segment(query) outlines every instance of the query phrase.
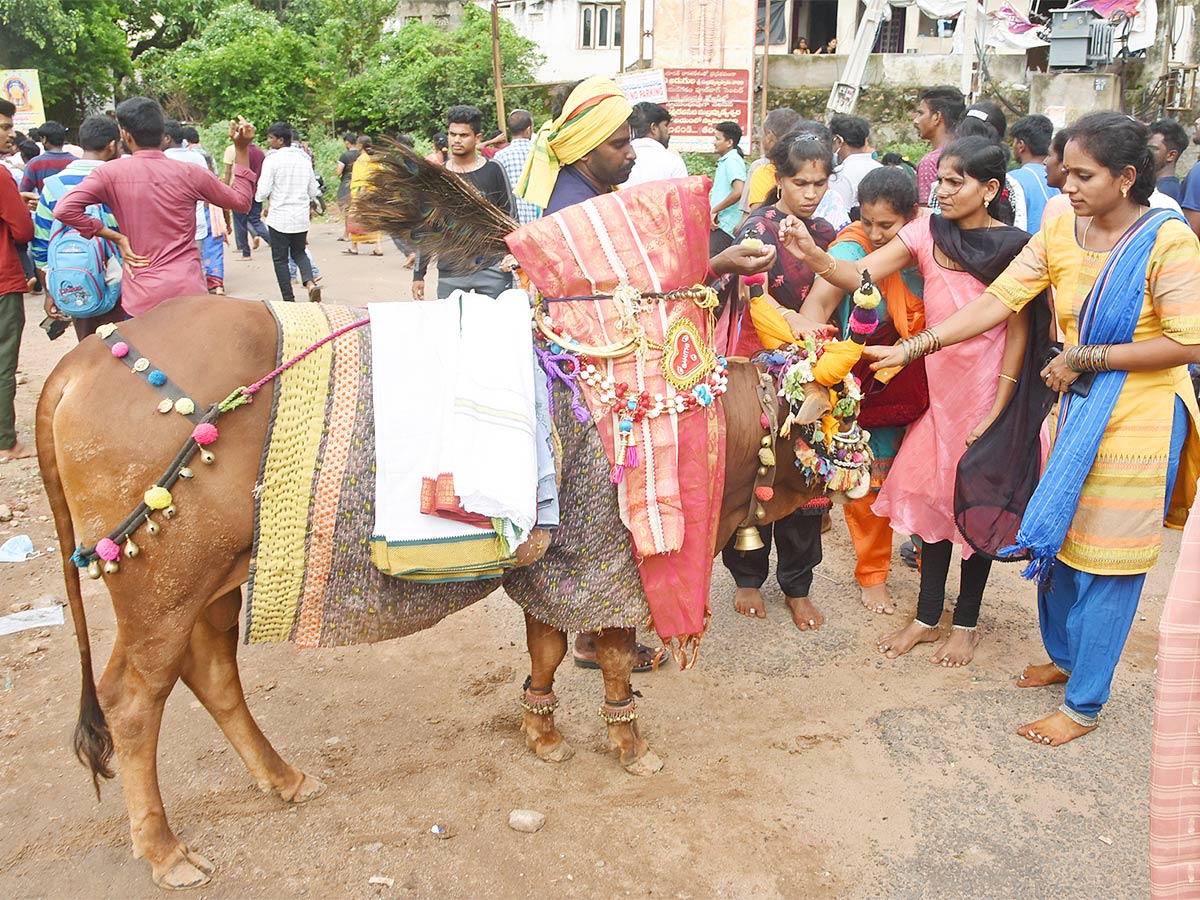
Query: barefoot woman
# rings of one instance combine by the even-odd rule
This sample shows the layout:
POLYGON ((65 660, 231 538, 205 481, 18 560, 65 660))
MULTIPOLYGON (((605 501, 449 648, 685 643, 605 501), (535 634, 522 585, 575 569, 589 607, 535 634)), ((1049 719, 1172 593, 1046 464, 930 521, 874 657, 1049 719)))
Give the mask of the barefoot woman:
MULTIPOLYGON (((802 631, 819 629, 825 619, 809 598, 814 569, 822 559, 821 534, 822 514, 828 510, 831 502, 822 496, 819 501, 759 530, 765 547, 746 552, 735 550, 732 541, 723 551, 723 562, 732 573, 737 587, 734 602, 736 610, 744 615, 763 618, 765 613, 760 587, 767 578, 772 539, 778 551, 777 577, 795 624, 802 631)), ((789 217, 797 217, 807 223, 818 246, 826 247, 836 234, 826 220, 812 218, 826 191, 831 171, 831 146, 814 132, 801 130, 786 135, 774 145, 769 158, 774 165, 779 199, 776 204, 758 208, 741 227, 734 241, 749 237, 758 238, 767 245, 776 246, 779 224, 789 217)), ((788 317, 794 320, 814 281, 813 269, 791 254, 780 253, 767 275, 768 298, 788 317)), ((761 348, 745 313, 741 340, 733 352, 737 355, 751 355, 761 348)))
MULTIPOLYGON (((951 636, 937 650, 930 661, 949 667, 970 663, 978 640, 975 630, 991 562, 963 543, 955 525, 952 502, 957 464, 970 439, 998 414, 1009 397, 1023 353, 1027 326, 1023 316, 1006 328, 1000 320, 960 346, 927 361, 929 409, 908 428, 892 468, 872 508, 876 515, 890 519, 894 531, 919 535, 925 543, 916 616, 911 623, 880 638, 879 649, 891 659, 908 652, 918 643, 935 641, 945 601, 945 587, 954 543, 962 547, 961 577, 951 636)), ((839 261, 818 248, 799 224, 785 223, 784 246, 803 257, 828 282, 847 292, 859 286, 864 268, 880 280, 915 264, 924 278, 923 294, 926 322, 935 326, 969 303, 1014 258, 1030 235, 1005 224, 1012 221, 1012 211, 1002 193, 1007 156, 999 146, 980 137, 967 137, 948 146, 939 159, 937 193, 942 215, 919 217, 901 228, 895 239, 856 262, 839 261)))
POLYGON ((1049 285, 1055 288, 1057 317, 1067 348, 1040 371, 1050 389, 1062 393, 1055 444, 1037 490, 1023 516, 1016 544, 1033 554, 1029 574, 1040 576, 1038 603, 1042 637, 1051 663, 1026 668, 1018 686, 1033 687, 1065 681, 1065 702, 1052 714, 1017 730, 1031 741, 1056 746, 1094 730, 1137 608, 1145 576, 1157 559, 1164 511, 1171 522, 1182 522, 1195 487, 1195 467, 1200 461, 1193 428, 1183 458, 1188 462, 1176 496, 1172 491, 1196 406, 1185 364, 1200 345, 1200 243, 1179 214, 1147 207, 1154 184, 1154 165, 1145 125, 1118 113, 1092 113, 1070 128, 1064 156, 1065 187, 1074 212, 1049 219, 1009 268, 982 295, 961 312, 897 348, 879 364, 961 342, 1007 319, 1049 285), (1076 381, 1089 372, 1086 395, 1076 381))
MULTIPOLYGON (((873 456, 870 493, 842 506, 857 558, 855 576, 860 586, 863 606, 877 613, 894 614, 894 607, 886 584, 892 555, 892 530, 888 519, 875 515, 871 507, 895 459, 906 426, 877 426, 870 428, 870 446, 873 456)), ((869 172, 858 187, 861 220, 845 228, 829 248, 830 256, 850 261, 859 260, 890 242, 919 211, 915 186, 910 176, 896 168, 882 167, 869 172)), ((914 266, 879 280, 877 285, 886 302, 878 308, 880 323, 875 334, 889 335, 885 343, 917 333, 924 329, 923 278, 914 266)), ((847 320, 849 295, 823 279, 817 279, 800 312, 817 326, 828 321, 837 309, 839 321, 847 320)), ((863 401, 864 411, 872 404, 870 394, 863 401)))

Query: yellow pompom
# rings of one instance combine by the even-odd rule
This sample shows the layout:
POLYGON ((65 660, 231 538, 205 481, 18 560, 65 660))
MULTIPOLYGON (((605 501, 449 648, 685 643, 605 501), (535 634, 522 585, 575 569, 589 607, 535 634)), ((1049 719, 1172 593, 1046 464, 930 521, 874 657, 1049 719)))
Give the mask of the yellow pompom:
POLYGON ((195 403, 190 399, 185 397, 175 401, 175 409, 179 414, 187 416, 192 414, 195 410, 195 403))
POLYGON ((867 291, 861 287, 854 292, 853 297, 853 302, 857 307, 870 310, 877 308, 882 300, 882 297, 877 287, 872 283, 867 291))
POLYGON ((145 492, 143 500, 146 506, 154 510, 161 510, 171 505, 172 501, 172 497, 170 491, 161 486, 155 486, 145 492))

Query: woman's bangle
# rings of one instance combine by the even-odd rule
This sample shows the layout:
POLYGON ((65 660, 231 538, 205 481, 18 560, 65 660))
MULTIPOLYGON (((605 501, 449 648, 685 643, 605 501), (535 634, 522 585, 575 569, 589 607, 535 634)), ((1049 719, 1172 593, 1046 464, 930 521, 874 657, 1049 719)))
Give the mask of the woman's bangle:
POLYGON ((824 279, 834 272, 837 266, 838 258, 830 256, 830 261, 827 268, 817 274, 817 276, 824 279))
POLYGON ((1018 379, 1004 373, 998 373, 998 378, 1006 380, 1010 382, 1015 385, 1018 384, 1018 379))
POLYGON ((1071 346, 1066 348, 1063 353, 1064 364, 1071 370, 1079 373, 1100 372, 1110 371, 1108 364, 1108 354, 1111 347, 1110 343, 1109 344, 1091 345, 1071 346))
POLYGON ((907 365, 918 359, 936 352, 942 348, 942 342, 936 332, 931 329, 926 330, 901 341, 900 345, 904 352, 903 364, 907 365))

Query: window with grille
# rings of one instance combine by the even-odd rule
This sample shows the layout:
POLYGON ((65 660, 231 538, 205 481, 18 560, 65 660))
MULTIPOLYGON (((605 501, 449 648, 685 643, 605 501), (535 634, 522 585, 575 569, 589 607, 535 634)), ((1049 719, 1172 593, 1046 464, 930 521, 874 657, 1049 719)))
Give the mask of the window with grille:
POLYGON ((623 27, 621 4, 607 4, 587 3, 579 5, 579 45, 581 49, 607 49, 620 47, 623 39, 623 27))

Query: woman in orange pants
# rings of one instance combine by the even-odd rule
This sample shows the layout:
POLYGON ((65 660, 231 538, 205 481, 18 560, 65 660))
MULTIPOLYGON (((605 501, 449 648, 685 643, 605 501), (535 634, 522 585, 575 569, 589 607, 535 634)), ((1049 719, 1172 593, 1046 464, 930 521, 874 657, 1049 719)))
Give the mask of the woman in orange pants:
MULTIPOLYGON (((843 508, 857 558, 855 576, 861 588, 863 605, 878 613, 893 614, 894 608, 886 585, 892 554, 892 531, 889 520, 875 515, 870 509, 893 461, 905 430, 903 425, 870 428, 873 457, 871 491, 862 498, 846 503, 843 508)), ((828 250, 833 257, 857 261, 886 243, 919 213, 915 185, 902 170, 885 167, 873 170, 861 181, 858 192, 861 219, 844 229, 828 250)), ((915 266, 889 276, 876 283, 886 303, 879 308, 881 326, 876 333, 903 338, 924 329, 923 280, 915 266)), ((844 324, 849 310, 849 297, 830 283, 818 279, 800 311, 812 325, 828 322, 835 314, 844 324)))

